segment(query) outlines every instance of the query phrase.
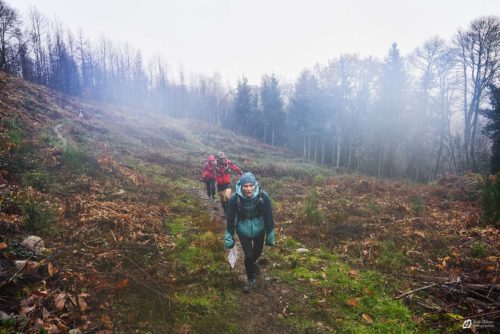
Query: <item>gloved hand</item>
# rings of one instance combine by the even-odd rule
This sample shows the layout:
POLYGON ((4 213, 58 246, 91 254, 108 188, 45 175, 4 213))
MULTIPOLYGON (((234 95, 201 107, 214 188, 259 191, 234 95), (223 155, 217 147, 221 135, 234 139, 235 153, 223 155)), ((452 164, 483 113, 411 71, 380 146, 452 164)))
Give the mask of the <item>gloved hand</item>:
POLYGON ((271 231, 271 232, 267 234, 265 244, 269 246, 273 246, 275 242, 274 235, 274 231, 271 231))
POLYGON ((234 247, 235 243, 235 242, 232 235, 227 231, 226 230, 224 237, 224 245, 226 249, 230 249, 234 247))

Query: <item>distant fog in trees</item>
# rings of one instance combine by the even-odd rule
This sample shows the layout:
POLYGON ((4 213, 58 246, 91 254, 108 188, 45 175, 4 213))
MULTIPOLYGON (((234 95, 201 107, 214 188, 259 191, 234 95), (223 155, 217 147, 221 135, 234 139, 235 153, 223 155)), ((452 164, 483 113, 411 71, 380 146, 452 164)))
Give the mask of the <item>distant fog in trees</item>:
POLYGON ((485 126, 492 107, 491 94, 499 84, 500 48, 500 18, 495 16, 477 18, 464 30, 460 29, 446 41, 438 36, 432 37, 406 58, 401 55, 396 43, 388 46, 387 56, 382 60, 371 57, 363 58, 349 53, 303 71, 294 82, 280 82, 278 74, 264 74, 259 86, 250 86, 246 78, 242 78, 236 87, 225 86, 221 76, 190 75, 187 79, 182 69, 174 70, 160 57, 144 60, 141 53, 128 45, 103 38, 90 42, 81 31, 73 33, 57 22, 49 20, 34 9, 24 18, 4 0, 0 0, 0 70, 73 96, 142 108, 141 112, 163 113, 173 117, 190 117, 224 126, 239 133, 254 137, 268 144, 286 147, 307 159, 328 166, 358 171, 382 177, 404 177, 423 182, 432 181, 445 172, 489 171, 492 136, 488 139, 485 126))

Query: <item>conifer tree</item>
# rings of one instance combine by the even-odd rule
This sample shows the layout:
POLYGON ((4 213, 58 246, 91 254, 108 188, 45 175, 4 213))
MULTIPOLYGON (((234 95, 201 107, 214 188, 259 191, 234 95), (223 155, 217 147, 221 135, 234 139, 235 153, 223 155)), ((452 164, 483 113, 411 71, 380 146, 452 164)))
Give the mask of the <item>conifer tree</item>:
POLYGON ((490 84, 491 94, 491 101, 493 108, 485 112, 484 114, 488 119, 489 121, 485 128, 485 132, 492 141, 491 168, 491 173, 494 174, 500 172, 500 88, 490 84))
POLYGON ((263 76, 260 90, 261 100, 261 104, 263 113, 264 127, 264 136, 263 141, 272 145, 278 144, 282 142, 282 136, 284 128, 284 124, 285 116, 283 108, 283 101, 277 78, 273 75, 269 76, 263 76))

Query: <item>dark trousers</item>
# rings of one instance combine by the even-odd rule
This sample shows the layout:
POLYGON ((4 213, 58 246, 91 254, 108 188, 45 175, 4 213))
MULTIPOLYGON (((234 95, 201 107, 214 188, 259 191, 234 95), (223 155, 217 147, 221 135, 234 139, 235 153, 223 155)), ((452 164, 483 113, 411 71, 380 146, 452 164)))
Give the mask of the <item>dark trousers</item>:
POLYGON ((248 279, 251 280, 255 279, 254 265, 262 253, 264 241, 265 234, 263 230, 261 234, 253 238, 246 237, 238 234, 244 254, 244 263, 247 276, 248 279))
POLYGON ((206 186, 207 194, 209 198, 215 198, 216 189, 215 184, 216 180, 214 179, 210 179, 205 181, 206 186))

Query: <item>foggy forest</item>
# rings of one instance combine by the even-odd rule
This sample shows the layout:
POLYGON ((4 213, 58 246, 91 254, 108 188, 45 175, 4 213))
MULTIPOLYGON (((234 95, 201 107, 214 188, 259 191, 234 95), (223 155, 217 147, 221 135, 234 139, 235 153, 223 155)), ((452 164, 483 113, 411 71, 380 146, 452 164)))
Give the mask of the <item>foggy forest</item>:
POLYGON ((432 36, 404 57, 395 41, 382 59, 348 53, 303 69, 295 80, 285 80, 280 72, 263 74, 259 85, 251 85, 243 75, 235 86, 229 85, 222 74, 189 73, 168 63, 168 55, 148 59, 126 41, 87 38, 84 31, 72 31, 34 8, 23 16, 13 1, 0 1, 0 333, 404 333, 496 332, 500 327, 500 257, 500 33, 500 16, 480 16, 448 36, 432 36), (228 267, 222 241, 227 217, 216 199, 207 199, 197 174, 208 156, 223 150, 244 172, 252 171, 272 199, 278 242, 266 252, 259 297, 247 302, 237 289, 244 269, 241 258, 238 273, 228 267), (21 240, 28 235, 42 236, 50 252, 20 251, 21 240), (253 314, 246 322, 244 312, 253 314))

